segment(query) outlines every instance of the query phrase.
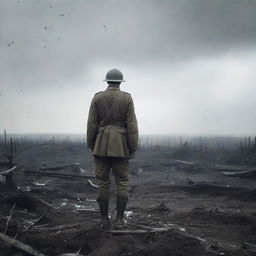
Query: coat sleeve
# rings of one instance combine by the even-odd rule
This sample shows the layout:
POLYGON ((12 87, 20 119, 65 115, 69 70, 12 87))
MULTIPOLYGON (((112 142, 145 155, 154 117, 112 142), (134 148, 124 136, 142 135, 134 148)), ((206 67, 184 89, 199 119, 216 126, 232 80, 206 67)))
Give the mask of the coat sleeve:
POLYGON ((132 96, 129 101, 128 109, 127 113, 126 122, 127 126, 127 130, 128 146, 131 152, 135 152, 138 148, 138 137, 139 139, 138 129, 137 120, 135 112, 134 105, 132 98, 132 96))
POLYGON ((90 106, 88 118, 87 125, 87 146, 92 150, 93 150, 95 142, 98 125, 97 120, 98 120, 97 113, 97 109, 96 107, 95 96, 92 101, 90 106))

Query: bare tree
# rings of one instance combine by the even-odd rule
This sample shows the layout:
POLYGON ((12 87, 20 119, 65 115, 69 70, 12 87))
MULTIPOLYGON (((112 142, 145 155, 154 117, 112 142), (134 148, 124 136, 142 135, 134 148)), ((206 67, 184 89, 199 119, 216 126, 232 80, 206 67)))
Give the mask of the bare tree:
POLYGON ((13 166, 13 162, 17 155, 16 144, 12 137, 11 136, 9 143, 7 137, 6 130, 4 130, 4 151, 3 153, 5 157, 8 161, 9 165, 9 167, 11 167, 13 166))

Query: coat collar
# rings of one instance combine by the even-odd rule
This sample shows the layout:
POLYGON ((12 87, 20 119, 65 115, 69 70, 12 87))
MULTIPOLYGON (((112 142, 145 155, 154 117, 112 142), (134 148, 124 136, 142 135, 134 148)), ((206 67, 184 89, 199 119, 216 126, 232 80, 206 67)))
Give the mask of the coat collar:
POLYGON ((120 91, 120 88, 114 87, 109 87, 111 86, 107 87, 106 91, 107 90, 116 90, 120 91))

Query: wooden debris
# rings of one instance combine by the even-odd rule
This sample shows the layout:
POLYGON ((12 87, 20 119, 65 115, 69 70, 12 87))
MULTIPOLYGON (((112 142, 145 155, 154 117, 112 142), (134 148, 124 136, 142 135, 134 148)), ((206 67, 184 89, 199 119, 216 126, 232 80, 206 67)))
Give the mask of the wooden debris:
POLYGON ((116 229, 110 230, 106 230, 107 233, 115 234, 120 235, 134 235, 150 233, 158 233, 167 232, 172 229, 174 228, 170 227, 158 228, 154 228, 146 227, 148 228, 140 229, 134 229, 136 230, 131 229, 115 230, 116 229))
POLYGON ((131 229, 124 229, 122 230, 106 230, 105 232, 118 235, 131 235, 146 234, 151 232, 150 230, 140 229, 133 230, 131 229))
POLYGON ((221 165, 215 165, 214 169, 221 171, 245 171, 249 168, 248 167, 244 166, 237 166, 221 165))
POLYGON ((74 168, 80 171, 79 163, 75 163, 71 164, 57 166, 41 167, 39 169, 43 171, 44 170, 61 170, 69 168, 74 168))
POLYGON ((196 183, 191 186, 203 188, 219 189, 227 188, 227 189, 231 188, 230 185, 226 184, 228 185, 224 184, 215 184, 200 182, 202 183, 196 183))
POLYGON ((77 253, 68 253, 59 255, 60 256, 84 256, 84 255, 77 253))
POLYGON ((85 172, 86 174, 86 170, 84 170, 84 169, 80 167, 80 173, 84 174, 85 172))
POLYGON ((37 219, 22 232, 24 232, 28 231, 30 229, 37 223, 42 219, 43 215, 41 216, 37 219))
POLYGON ((84 256, 84 255, 77 253, 68 253, 59 255, 60 256, 84 256))
POLYGON ((58 208, 60 207, 56 207, 51 204, 47 202, 42 199, 39 199, 39 201, 45 205, 46 205, 56 210, 60 209, 58 208))
POLYGON ((249 169, 245 171, 222 171, 221 173, 227 176, 234 177, 245 178, 249 178, 256 179, 256 168, 252 168, 250 169, 249 169))
POLYGON ((152 230, 152 227, 146 226, 148 225, 138 224, 131 224, 131 223, 127 226, 129 226, 139 229, 152 230))
POLYGON ((80 252, 82 248, 81 248, 75 253, 67 253, 59 255, 60 256, 85 256, 81 254, 80 253, 80 252))
POLYGON ((6 235, 2 233, 0 233, 0 240, 4 241, 8 246, 13 246, 17 248, 34 256, 45 256, 47 255, 38 252, 34 249, 28 245, 21 242, 6 235))
POLYGON ((81 179, 95 178, 95 176, 91 175, 83 175, 67 174, 55 172, 41 171, 24 170, 23 172, 25 173, 32 174, 40 176, 47 176, 59 178, 70 179, 82 178, 81 179))
POLYGON ((171 160, 170 164, 175 166, 175 167, 183 169, 188 171, 193 170, 194 170, 194 169, 196 166, 199 170, 200 168, 200 167, 197 163, 193 162, 186 161, 174 159, 171 159, 171 160))
POLYGON ((85 208, 79 208, 75 210, 77 211, 81 211, 94 212, 99 212, 100 210, 99 209, 85 208))
POLYGON ((12 178, 13 176, 13 171, 17 169, 16 168, 18 167, 14 166, 13 167, 7 170, 3 171, 0 172, 0 175, 5 176, 5 182, 7 186, 8 187, 12 189, 16 189, 16 187, 15 183, 14 183, 12 178))
POLYGON ((89 178, 88 180, 88 184, 93 187, 96 188, 98 188, 98 186, 93 183, 89 178))
POLYGON ((1 175, 5 176, 9 174, 15 170, 16 170, 17 166, 13 166, 13 167, 7 170, 3 171, 0 172, 0 176, 1 175))
MULTIPOLYGON (((46 226, 35 226, 31 229, 37 232, 56 232, 66 230, 77 228, 81 229, 82 226, 86 225, 86 226, 88 225, 88 221, 83 221, 85 222, 79 222, 71 224, 55 226, 50 226, 52 227, 46 226)), ((94 219, 93 221, 92 219, 90 224, 93 224, 94 219)), ((95 221, 97 221, 96 219, 95 221)))
POLYGON ((13 212, 16 205, 16 204, 15 202, 11 210, 10 214, 7 219, 6 226, 4 232, 4 234, 6 234, 8 227, 8 225, 11 219, 12 215, 13 212))
POLYGON ((254 250, 255 252, 256 250, 256 244, 252 244, 247 242, 242 242, 242 244, 248 248, 250 248, 254 250))
POLYGON ((193 166, 196 164, 194 162, 190 162, 186 161, 173 159, 172 161, 175 163, 184 165, 189 166, 193 166))

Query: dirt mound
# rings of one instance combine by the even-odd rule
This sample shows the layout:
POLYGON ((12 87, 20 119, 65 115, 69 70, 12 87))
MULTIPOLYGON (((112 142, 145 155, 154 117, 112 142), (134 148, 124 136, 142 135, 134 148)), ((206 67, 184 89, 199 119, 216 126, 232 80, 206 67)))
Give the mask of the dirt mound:
POLYGON ((170 231, 164 234, 151 234, 136 236, 129 235, 115 236, 109 236, 102 239, 98 238, 103 236, 100 233, 97 240, 96 238, 95 244, 99 243, 90 255, 93 256, 102 256, 100 255, 108 256, 121 255, 156 256, 167 256, 171 255, 176 256, 194 256, 207 255, 201 243, 197 240, 186 236, 181 234, 174 231, 170 231))

